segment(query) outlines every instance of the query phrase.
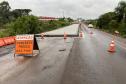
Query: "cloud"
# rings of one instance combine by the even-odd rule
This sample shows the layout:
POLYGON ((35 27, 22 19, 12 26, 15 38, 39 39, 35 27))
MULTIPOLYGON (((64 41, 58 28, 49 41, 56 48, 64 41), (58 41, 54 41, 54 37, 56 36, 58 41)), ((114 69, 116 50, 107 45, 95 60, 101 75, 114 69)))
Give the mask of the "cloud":
POLYGON ((72 17, 76 18, 81 17, 87 19, 93 18, 97 18, 102 14, 106 12, 113 11, 116 6, 117 6, 119 1, 122 1, 120 0, 7 0, 10 4, 13 9, 22 8, 27 8, 32 9, 32 14, 39 16, 50 16, 59 17, 63 16, 63 12, 64 14, 64 15, 68 17, 72 17))

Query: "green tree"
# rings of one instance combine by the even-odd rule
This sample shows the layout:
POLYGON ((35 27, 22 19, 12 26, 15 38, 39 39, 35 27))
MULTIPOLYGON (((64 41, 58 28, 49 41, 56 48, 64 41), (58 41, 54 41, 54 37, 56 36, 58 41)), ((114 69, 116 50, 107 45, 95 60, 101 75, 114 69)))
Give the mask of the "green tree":
POLYGON ((65 20, 65 18, 59 18, 59 22, 60 21, 64 22, 65 20))
POLYGON ((21 16, 23 17, 19 17, 15 22, 13 22, 8 26, 11 32, 11 35, 24 34, 35 34, 41 32, 40 29, 41 31, 40 27, 40 23, 37 17, 33 16, 21 16))
POLYGON ((122 20, 126 21, 126 2, 124 1, 120 1, 118 5, 115 9, 115 11, 118 17, 118 21, 121 22, 122 20))
POLYGON ((114 33, 115 30, 118 30, 118 22, 115 20, 111 20, 109 23, 109 29, 108 30, 113 33, 114 33))
POLYGON ((110 12, 106 13, 100 16, 97 22, 97 26, 100 28, 109 28, 109 22, 110 24, 111 20, 115 20, 116 18, 116 13, 114 12, 110 12))
POLYGON ((69 17, 68 19, 67 17, 68 22, 70 22, 70 23, 74 21, 73 19, 69 17))
POLYGON ((9 22, 10 18, 9 15, 10 17, 10 11, 11 7, 10 7, 8 2, 4 1, 1 3, 0 4, 0 25, 2 25, 8 22, 9 22))
POLYGON ((126 23, 122 22, 119 24, 119 30, 120 34, 124 37, 126 37, 126 23))
POLYGON ((16 18, 23 16, 28 16, 31 11, 30 9, 16 9, 11 12, 13 17, 16 18))

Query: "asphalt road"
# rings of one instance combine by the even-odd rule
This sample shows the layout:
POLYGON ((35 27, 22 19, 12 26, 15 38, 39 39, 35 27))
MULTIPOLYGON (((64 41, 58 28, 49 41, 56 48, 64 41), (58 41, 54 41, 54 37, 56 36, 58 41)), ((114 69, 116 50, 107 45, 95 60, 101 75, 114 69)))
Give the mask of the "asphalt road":
POLYGON ((39 55, 34 57, 30 57, 16 56, 16 58, 13 57, 13 53, 8 54, 1 57, 4 60, 1 60, 0 67, 1 67, 0 72, 0 84, 59 84, 62 77, 62 75, 64 71, 67 59, 68 59, 69 55, 70 52, 73 44, 73 38, 68 38, 65 42, 63 38, 46 38, 42 40, 43 39, 38 38, 38 42, 40 50, 40 54, 39 55), (11 56, 9 59, 9 55, 11 56))
MULTIPOLYGON (((66 39, 68 40, 64 40, 64 37, 50 37, 42 39, 39 37, 38 36, 37 40, 40 51, 40 54, 36 56, 32 57, 20 56, 16 56, 14 59, 14 45, 12 45, 0 48, 0 84, 60 84, 61 79, 64 72, 65 66, 66 66, 66 62, 69 56, 69 54, 71 50, 73 44, 74 38, 69 37, 69 38, 66 39)), ((71 27, 71 32, 69 33, 77 33, 78 29, 78 24, 74 25, 73 25, 63 28, 57 30, 59 31, 63 31, 69 32, 71 27)), ((53 31, 54 34, 58 32, 57 31, 53 31)), ((52 31, 51 32, 52 34, 52 31)), ((36 54, 36 51, 35 52, 36 54)))
POLYGON ((126 54, 125 39, 118 38, 117 37, 115 41, 116 47, 116 52, 114 53, 110 53, 106 50, 108 50, 109 43, 112 41, 113 37, 112 35, 106 33, 93 29, 89 29, 85 26, 83 24, 82 30, 84 34, 84 38, 82 39, 75 39, 73 46, 72 51, 69 58, 61 84, 126 84, 126 54), (90 34, 91 30, 93 33, 93 35, 90 34))
POLYGON ((41 39, 42 38, 37 38, 38 44, 40 49, 40 53, 38 56, 32 57, 22 57, 22 56, 14 58, 13 55, 14 50, 13 45, 5 47, 6 48, 0 48, 1 53, 0 62, 0 68, 1 66, 0 73, 0 84, 126 84, 126 66, 125 68, 126 62, 126 40, 118 37, 117 39, 117 36, 115 40, 116 48, 116 52, 114 53, 110 53, 107 51, 110 43, 113 37, 113 36, 104 32, 94 29, 90 29, 88 28, 84 25, 82 25, 81 28, 84 35, 84 37, 82 38, 68 38, 65 42, 62 37, 57 38, 57 37, 41 39), (93 34, 91 35, 90 33, 92 30, 93 34))
POLYGON ((75 24, 61 28, 51 31, 43 33, 46 35, 64 35, 64 32, 69 35, 77 35, 78 33, 78 24, 75 24))

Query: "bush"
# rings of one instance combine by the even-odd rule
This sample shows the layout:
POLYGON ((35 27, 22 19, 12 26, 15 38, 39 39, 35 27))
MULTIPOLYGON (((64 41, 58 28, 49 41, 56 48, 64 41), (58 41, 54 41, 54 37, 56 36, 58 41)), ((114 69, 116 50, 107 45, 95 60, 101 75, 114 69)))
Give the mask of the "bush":
POLYGON ((109 29, 114 29, 118 28, 118 24, 116 20, 111 20, 109 23, 109 29))
POLYGON ((9 24, 8 24, 7 28, 8 26, 11 34, 11 35, 24 34, 30 34, 39 33, 40 31, 39 21, 37 17, 33 16, 21 16, 23 17, 19 17, 16 21, 9 24))
POLYGON ((3 29, 0 33, 0 38, 10 36, 10 33, 8 29, 3 29))
POLYGON ((44 21, 39 21, 37 17, 33 16, 24 16, 20 17, 13 22, 9 23, 4 26, 5 27, 3 32, 2 30, 0 33, 0 37, 11 36, 17 35, 20 34, 35 34, 39 33, 53 30, 59 28, 70 25, 70 23, 68 21, 64 20, 60 21, 60 20, 44 21))
POLYGON ((122 22, 121 22, 119 26, 119 28, 118 28, 121 33, 121 34, 123 37, 126 36, 126 23, 122 22))

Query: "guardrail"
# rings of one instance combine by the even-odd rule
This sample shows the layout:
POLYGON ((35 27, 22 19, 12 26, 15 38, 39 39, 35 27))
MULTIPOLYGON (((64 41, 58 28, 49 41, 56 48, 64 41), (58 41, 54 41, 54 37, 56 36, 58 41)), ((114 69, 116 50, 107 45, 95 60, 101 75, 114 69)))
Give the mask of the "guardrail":
MULTIPOLYGON (((44 35, 44 37, 64 37, 64 35, 44 35)), ((78 37, 80 35, 78 34, 76 35, 67 35, 67 37, 78 37)), ((35 37, 41 37, 41 34, 36 34, 35 37)))

